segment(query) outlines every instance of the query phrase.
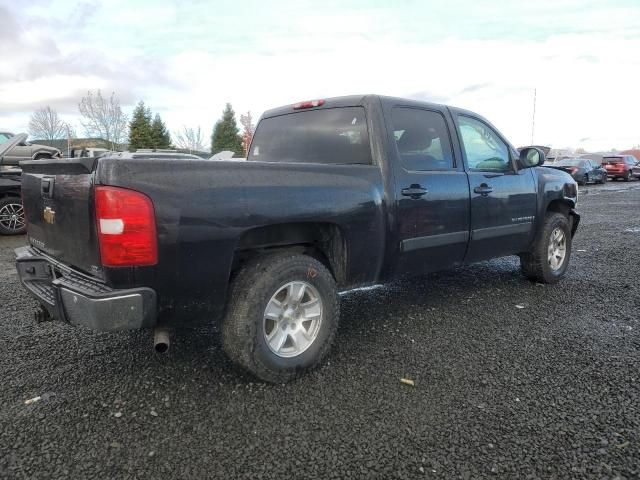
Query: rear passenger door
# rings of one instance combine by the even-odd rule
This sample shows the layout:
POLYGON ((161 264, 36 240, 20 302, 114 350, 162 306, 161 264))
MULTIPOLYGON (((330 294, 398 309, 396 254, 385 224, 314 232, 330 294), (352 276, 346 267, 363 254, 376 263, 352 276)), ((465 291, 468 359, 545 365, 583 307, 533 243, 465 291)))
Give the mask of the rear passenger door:
POLYGON ((468 173, 471 192, 471 239, 465 262, 472 262, 507 255, 515 254, 526 250, 532 238, 534 222, 537 208, 537 191, 532 169, 516 169, 515 153, 504 139, 484 120, 468 115, 458 114, 455 119, 468 173))
POLYGON ((397 228, 399 247, 399 260, 396 264, 399 274, 419 274, 446 268, 463 261, 469 236, 469 185, 461 164, 455 161, 449 120, 446 111, 436 108, 430 109, 405 106, 394 106, 389 108, 385 114, 391 126, 388 130, 390 147, 389 158, 396 158, 393 162, 396 192, 397 228))

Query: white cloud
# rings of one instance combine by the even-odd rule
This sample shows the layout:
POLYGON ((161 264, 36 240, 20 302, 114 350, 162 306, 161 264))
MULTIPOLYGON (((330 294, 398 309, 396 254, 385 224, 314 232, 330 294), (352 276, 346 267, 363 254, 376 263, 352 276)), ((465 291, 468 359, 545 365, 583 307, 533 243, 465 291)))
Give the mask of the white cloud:
MULTIPOLYGON (((530 143, 533 89, 537 89, 535 142, 558 146, 581 146, 588 149, 623 148, 640 142, 634 115, 640 108, 635 79, 640 76, 640 32, 631 19, 639 9, 596 2, 576 11, 578 3, 538 2, 535 7, 494 6, 488 9, 452 0, 458 9, 440 3, 427 8, 418 3, 407 3, 403 9, 344 6, 317 8, 304 3, 294 5, 287 14, 256 4, 254 13, 245 7, 240 13, 222 8, 214 19, 198 18, 203 5, 154 3, 132 10, 117 2, 104 2, 87 21, 90 27, 57 35, 51 30, 38 31, 25 19, 21 44, 30 51, 51 41, 51 56, 62 67, 25 76, 21 72, 32 71, 37 54, 0 58, 0 72, 17 72, 7 79, 0 78, 0 125, 18 130, 26 128, 29 112, 36 104, 64 102, 75 106, 77 92, 96 88, 115 89, 129 109, 139 98, 160 114, 172 130, 199 124, 208 133, 227 101, 232 103, 237 114, 251 109, 256 117, 265 109, 305 99, 360 93, 377 93, 439 101, 478 111, 493 122, 517 145, 530 143)), ((62 0, 60 12, 71 12, 70 2, 62 0)), ((38 7, 31 10, 41 15, 48 7, 38 7)))

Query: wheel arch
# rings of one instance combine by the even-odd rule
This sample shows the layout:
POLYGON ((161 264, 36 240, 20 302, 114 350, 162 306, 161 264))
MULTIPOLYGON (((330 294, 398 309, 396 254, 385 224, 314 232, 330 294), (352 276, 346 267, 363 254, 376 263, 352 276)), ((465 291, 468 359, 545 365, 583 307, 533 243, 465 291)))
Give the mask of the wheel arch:
POLYGON ((20 187, 10 187, 6 188, 0 188, 0 199, 8 198, 9 197, 14 197, 20 200, 21 200, 21 194, 20 187))
POLYGON ((339 226, 333 223, 317 222, 290 222, 256 227, 243 232, 236 245, 231 271, 232 277, 245 262, 258 255, 287 250, 294 251, 312 256, 325 265, 333 275, 339 285, 344 285, 347 281, 347 246, 345 237, 339 226))
POLYGON ((567 199, 556 199, 549 202, 545 211, 548 212, 554 212, 562 214, 569 219, 572 238, 575 234, 580 218, 579 214, 574 210, 575 203, 567 199))

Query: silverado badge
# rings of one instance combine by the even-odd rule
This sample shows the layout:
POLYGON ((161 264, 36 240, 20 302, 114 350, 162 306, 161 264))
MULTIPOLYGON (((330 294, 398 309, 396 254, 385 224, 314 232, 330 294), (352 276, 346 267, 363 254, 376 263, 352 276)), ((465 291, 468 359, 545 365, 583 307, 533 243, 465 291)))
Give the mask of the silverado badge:
POLYGON ((49 207, 44 208, 43 216, 46 223, 53 224, 55 221, 55 211, 49 207))

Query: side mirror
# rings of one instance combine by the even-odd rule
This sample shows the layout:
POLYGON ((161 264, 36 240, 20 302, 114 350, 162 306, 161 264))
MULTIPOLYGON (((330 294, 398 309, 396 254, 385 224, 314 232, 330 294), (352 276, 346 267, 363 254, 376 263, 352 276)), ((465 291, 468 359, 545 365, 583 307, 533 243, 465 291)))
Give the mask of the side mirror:
POLYGON ((543 165, 545 161, 545 156, 544 152, 540 149, 536 147, 525 147, 520 150, 519 159, 519 164, 521 168, 530 168, 543 165))

